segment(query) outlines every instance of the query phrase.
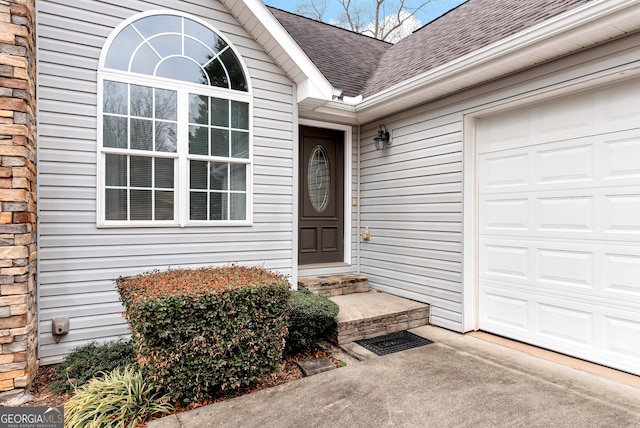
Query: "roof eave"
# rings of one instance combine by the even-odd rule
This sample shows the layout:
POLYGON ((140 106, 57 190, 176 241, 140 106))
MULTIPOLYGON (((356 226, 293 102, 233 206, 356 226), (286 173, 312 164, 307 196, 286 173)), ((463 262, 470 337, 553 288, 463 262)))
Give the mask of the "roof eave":
POLYGON ((297 86, 297 103, 312 99, 326 102, 336 98, 336 90, 297 44, 280 23, 260 0, 221 0, 234 16, 254 38, 267 52, 297 86))
POLYGON ((366 98, 355 106, 359 122, 366 123, 394 113, 441 97, 471 86, 520 70, 583 48, 607 41, 632 31, 640 29, 640 3, 636 0, 595 0, 584 5, 448 63, 366 98), (602 31, 593 31, 597 27, 602 31))

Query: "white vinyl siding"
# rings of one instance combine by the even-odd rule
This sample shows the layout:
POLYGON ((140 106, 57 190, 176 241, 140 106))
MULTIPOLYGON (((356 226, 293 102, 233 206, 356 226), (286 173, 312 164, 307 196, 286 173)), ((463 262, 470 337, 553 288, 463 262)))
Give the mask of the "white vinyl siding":
POLYGON ((120 276, 179 266, 203 266, 234 263, 265 266, 286 274, 292 274, 293 206, 293 88, 291 82, 225 9, 214 0, 198 4, 174 0, 140 1, 102 1, 82 0, 71 3, 61 0, 38 1, 38 47, 39 142, 38 146, 39 272, 38 284, 39 304, 40 357, 45 364, 58 361, 71 349, 93 340, 106 340, 128 333, 113 280, 120 276), (100 229, 96 227, 97 73, 99 55, 107 36, 125 19, 139 12, 160 9, 178 10, 209 22, 233 43, 246 64, 253 93, 253 225, 249 226, 100 229), (57 316, 70 316, 70 333, 57 345, 51 335, 50 319, 57 316))
POLYGON ((472 210, 471 206, 464 206, 463 179, 464 171, 473 167, 463 162, 464 152, 472 149, 474 130, 466 128, 465 116, 496 108, 507 102, 551 95, 554 90, 568 91, 571 84, 589 85, 591 79, 615 73, 616 68, 630 70, 639 64, 637 53, 640 35, 633 35, 539 67, 479 86, 363 126, 361 141, 361 198, 360 233, 368 227, 372 236, 371 241, 360 241, 360 272, 368 276, 372 287, 431 304, 431 323, 460 332, 475 324, 473 311, 466 312, 465 292, 473 297, 474 267, 463 269, 463 251, 470 236, 463 237, 463 210, 472 210), (391 133, 391 146, 384 151, 374 151, 373 142, 374 133, 382 122, 391 133), (463 278, 463 272, 471 273, 470 277, 463 278))
POLYGON ((373 144, 373 133, 366 134, 361 154, 361 230, 369 228, 372 239, 361 243, 361 270, 369 279, 372 286, 398 295, 432 304, 432 321, 455 330, 461 321, 461 280, 462 162, 461 124, 450 118, 433 120, 429 124, 422 122, 398 126, 392 122, 384 123, 388 127, 393 126, 391 146, 385 150, 376 151, 373 144))

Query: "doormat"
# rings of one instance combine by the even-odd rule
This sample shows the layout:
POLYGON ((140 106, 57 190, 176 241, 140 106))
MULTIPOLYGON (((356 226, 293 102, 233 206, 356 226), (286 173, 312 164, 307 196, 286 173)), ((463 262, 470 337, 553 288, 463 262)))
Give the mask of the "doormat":
POLYGON ((399 331, 401 332, 392 333, 382 336, 355 341, 359 345, 369 350, 379 356, 385 355, 434 343, 431 341, 407 331, 399 331))

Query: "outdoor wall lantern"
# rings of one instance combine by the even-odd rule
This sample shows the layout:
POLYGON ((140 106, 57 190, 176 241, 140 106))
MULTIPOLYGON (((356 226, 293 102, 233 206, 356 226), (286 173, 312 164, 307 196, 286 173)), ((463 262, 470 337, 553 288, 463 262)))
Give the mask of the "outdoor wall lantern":
POLYGON ((387 130, 385 125, 381 124, 378 129, 377 134, 374 138, 374 142, 376 150, 385 149, 390 143, 390 134, 387 130))

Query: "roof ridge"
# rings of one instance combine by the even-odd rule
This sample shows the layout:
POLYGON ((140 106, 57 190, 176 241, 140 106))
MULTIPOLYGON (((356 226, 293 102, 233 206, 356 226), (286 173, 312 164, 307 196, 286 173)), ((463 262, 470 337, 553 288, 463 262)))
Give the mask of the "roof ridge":
POLYGON ((428 22, 424 23, 423 25, 412 32, 411 35, 407 36, 408 37, 418 32, 433 23, 439 20, 455 10, 461 7, 470 1, 471 0, 466 0, 464 1, 458 5, 452 8, 428 22))

